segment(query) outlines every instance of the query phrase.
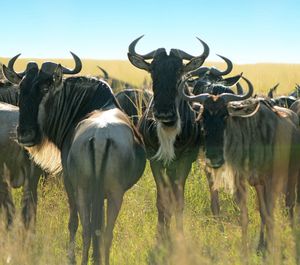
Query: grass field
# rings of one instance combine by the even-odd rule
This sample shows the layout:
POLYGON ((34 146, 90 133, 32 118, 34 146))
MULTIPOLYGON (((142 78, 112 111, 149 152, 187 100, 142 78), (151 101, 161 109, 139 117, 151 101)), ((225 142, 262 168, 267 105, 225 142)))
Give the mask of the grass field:
MULTIPOLYGON (((174 242, 173 251, 169 254, 162 248, 156 245, 156 232, 157 214, 155 205, 156 193, 154 181, 148 165, 142 178, 126 195, 114 232, 114 237, 110 260, 112 265, 176 264, 180 265, 239 264, 246 264, 246 259, 241 254, 241 230, 239 224, 239 210, 231 195, 222 191, 220 196, 221 206, 221 216, 216 219, 211 216, 208 185, 199 161, 194 164, 188 179, 185 192, 185 210, 184 217, 185 235, 184 239, 174 233, 174 242)), ((68 240, 68 205, 61 179, 52 177, 39 184, 39 197, 36 232, 25 234, 19 219, 19 211, 13 228, 7 232, 1 217, 0 225, 0 264, 27 265, 56 265, 67 264, 66 251, 68 240)), ((300 65, 262 64, 255 65, 237 65, 233 68, 235 73, 243 72, 253 83, 258 93, 263 93, 275 83, 280 82, 279 93, 285 94, 294 88, 294 84, 300 81, 300 65)), ((291 230, 285 212, 276 211, 276 254, 268 264, 297 264, 296 259, 300 252, 300 227, 297 225, 291 230)), ((104 61, 84 60, 83 74, 99 75, 96 65, 100 65, 104 68, 113 76, 138 85, 142 83, 147 74, 134 68, 127 61, 104 61)), ((260 222, 253 190, 249 188, 249 224, 248 233, 249 253, 248 264, 265 264, 265 260, 260 256, 256 255, 260 222)), ((77 243, 76 250, 78 263, 80 263, 81 251, 81 234, 79 229, 77 236, 77 243)), ((22 191, 18 189, 13 191, 16 204, 19 205, 22 191)), ((20 70, 24 67, 22 59, 15 69, 20 70)), ((65 60, 61 63, 71 67, 73 63, 65 60)), ((6 63, 4 58, 1 62, 6 63)))

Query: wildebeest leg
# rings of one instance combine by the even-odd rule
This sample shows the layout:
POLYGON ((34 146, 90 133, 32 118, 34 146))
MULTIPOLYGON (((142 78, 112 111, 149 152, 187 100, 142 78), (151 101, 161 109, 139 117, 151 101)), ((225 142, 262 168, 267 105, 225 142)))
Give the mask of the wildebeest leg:
POLYGON ((76 197, 78 210, 82 227, 82 242, 83 246, 82 255, 82 259, 81 263, 82 265, 86 265, 88 262, 88 256, 91 240, 91 231, 90 212, 90 208, 91 202, 90 197, 91 193, 89 189, 78 185, 77 188, 77 192, 76 197))
POLYGON ((106 213, 107 218, 107 222, 105 232, 105 265, 109 265, 109 255, 113 237, 113 229, 123 201, 123 193, 120 194, 119 191, 118 193, 114 193, 109 195, 107 199, 107 215, 106 213))
POLYGON ((237 186, 236 195, 236 199, 241 211, 241 217, 242 235, 242 243, 243 253, 247 261, 247 238, 248 218, 247 199, 247 190, 245 180, 236 176, 236 178, 240 178, 236 181, 236 188, 237 186))
POLYGON ((182 156, 176 163, 176 178, 174 182, 172 182, 173 186, 173 190, 175 197, 175 212, 176 224, 178 232, 183 233, 183 221, 184 199, 184 193, 185 183, 188 175, 191 169, 192 164, 191 159, 189 156, 182 156))
POLYGON ((297 185, 298 172, 293 172, 293 173, 289 175, 288 180, 286 196, 286 207, 288 208, 291 225, 293 226, 294 209, 296 200, 296 190, 295 188, 297 185))
POLYGON ((265 250, 266 246, 265 238, 264 236, 264 232, 266 221, 267 215, 267 211, 265 203, 264 186, 259 184, 260 185, 255 185, 255 187, 257 195, 259 205, 259 209, 261 220, 260 234, 259 243, 257 249, 257 253, 262 252, 265 250))
POLYGON ((272 186, 271 183, 267 183, 265 186, 265 203, 267 211, 266 222, 266 226, 267 246, 267 250, 269 254, 271 254, 272 257, 274 253, 274 227, 273 214, 275 203, 275 198, 276 194, 275 194, 272 186))
POLYGON ((23 188, 22 207, 22 216, 25 227, 27 230, 30 226, 32 221, 33 228, 35 225, 36 221, 37 199, 37 187, 42 171, 38 168, 32 163, 31 162, 30 170, 30 174, 27 175, 29 175, 25 180, 23 188))
POLYGON ((0 207, 5 211, 7 220, 7 227, 8 229, 11 225, 13 221, 13 217, 15 213, 15 208, 12 197, 10 188, 9 187, 6 181, 3 179, 4 175, 4 172, 3 163, 0 167, 0 207))
POLYGON ((67 193, 70 213, 68 227, 70 236, 69 243, 68 257, 71 264, 75 264, 76 263, 75 254, 75 238, 78 227, 78 215, 76 203, 74 196, 74 192, 72 187, 71 184, 67 178, 68 177, 64 177, 64 183, 65 189, 67 193))
POLYGON ((157 199, 156 204, 158 212, 158 240, 164 240, 169 241, 170 237, 169 231, 170 227, 171 211, 171 207, 174 207, 170 204, 171 202, 171 186, 170 181, 165 173, 165 170, 161 162, 157 161, 150 161, 150 164, 154 178, 156 183, 157 191, 157 199))
POLYGON ((219 216, 220 212, 219 199, 218 190, 217 190, 213 188, 213 184, 214 184, 212 179, 211 174, 207 169, 205 169, 205 173, 208 181, 210 191, 211 203, 211 210, 214 216, 219 216))

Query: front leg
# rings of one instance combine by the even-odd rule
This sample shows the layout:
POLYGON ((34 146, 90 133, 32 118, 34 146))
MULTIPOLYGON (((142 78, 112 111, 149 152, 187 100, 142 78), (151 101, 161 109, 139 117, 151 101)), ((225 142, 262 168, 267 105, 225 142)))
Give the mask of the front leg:
POLYGON ((170 239, 170 224, 172 209, 171 198, 172 194, 171 189, 171 184, 169 179, 165 172, 165 169, 163 165, 160 161, 150 161, 151 168, 155 181, 157 189, 157 199, 156 204, 158 212, 158 220, 157 229, 158 239, 164 241, 168 242, 170 239))
POLYGON ((183 222, 184 200, 184 192, 186 180, 191 169, 193 161, 193 156, 191 156, 187 154, 185 154, 178 159, 174 162, 176 166, 175 175, 173 178, 175 177, 175 181, 172 182, 173 186, 173 190, 175 197, 175 215, 177 231, 182 234, 183 234, 183 222))
POLYGON ((236 193, 236 200, 240 208, 241 212, 241 216, 242 236, 242 240, 243 260, 247 261, 248 255, 247 238, 247 234, 248 222, 249 222, 248 218, 247 199, 247 191, 246 184, 244 179, 236 175, 236 179, 238 178, 238 180, 236 180, 236 187, 237 188, 236 193))
POLYGON ((23 188, 22 207, 22 216, 24 225, 26 229, 28 229, 32 222, 33 228, 35 225, 36 221, 37 199, 37 188, 40 177, 42 173, 42 171, 32 163, 31 162, 30 168, 30 172, 29 176, 26 176, 23 188))

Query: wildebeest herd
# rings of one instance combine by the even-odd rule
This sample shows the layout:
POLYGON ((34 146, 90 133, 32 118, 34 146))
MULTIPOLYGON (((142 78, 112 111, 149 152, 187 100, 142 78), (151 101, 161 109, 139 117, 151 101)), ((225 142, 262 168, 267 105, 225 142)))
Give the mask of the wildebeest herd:
POLYGON ((70 235, 68 256, 71 264, 75 264, 75 239, 79 218, 82 225, 82 264, 87 264, 91 241, 93 246, 93 259, 95 264, 109 264, 109 253, 112 242, 114 225, 121 207, 124 194, 141 178, 148 158, 156 185, 158 220, 157 231, 159 243, 171 242, 170 228, 171 218, 175 216, 177 232, 183 234, 184 189, 186 180, 194 162, 198 159, 200 150, 204 150, 203 160, 211 194, 211 208, 214 215, 220 214, 218 189, 222 183, 235 194, 241 213, 243 251, 247 252, 247 235, 248 215, 246 203, 246 182, 254 187, 257 194, 261 223, 258 251, 273 252, 274 210, 278 196, 283 193, 292 225, 295 205, 300 201, 300 130, 299 126, 300 100, 297 100, 299 87, 290 96, 274 98, 274 91, 277 87, 272 88, 268 96, 254 96, 254 88, 251 82, 241 74, 231 77, 224 77, 232 72, 233 64, 227 57, 220 56, 227 64, 226 70, 202 66, 209 54, 209 46, 203 41, 198 39, 203 47, 202 55, 194 56, 179 49, 171 49, 169 55, 163 47, 142 55, 135 51, 141 35, 128 46, 128 58, 134 66, 150 73, 152 84, 151 90, 140 89, 108 76, 107 72, 100 66, 104 79, 76 75, 82 70, 82 61, 72 53, 75 63, 74 70, 52 62, 44 62, 40 67, 34 62, 28 63, 26 69, 18 73, 13 69, 19 54, 2 67, 4 77, 0 84, 0 131, 1 157, 0 204, 6 216, 8 229, 13 223, 14 207, 10 188, 23 186, 22 215, 25 228, 34 227, 37 201, 37 184, 42 173, 62 174, 69 204, 70 213, 68 226, 70 235), (125 89, 114 94, 115 83, 125 89), (247 90, 241 86, 240 80, 247 85, 247 90))

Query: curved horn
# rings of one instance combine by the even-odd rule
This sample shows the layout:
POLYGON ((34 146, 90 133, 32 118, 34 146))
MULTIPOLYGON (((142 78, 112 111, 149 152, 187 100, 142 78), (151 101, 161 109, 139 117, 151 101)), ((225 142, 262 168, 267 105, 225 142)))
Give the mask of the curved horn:
POLYGON ((109 75, 108 75, 107 71, 105 71, 102 67, 98 66, 97 67, 103 72, 104 78, 104 79, 108 80, 109 79, 109 75))
POLYGON ((191 60, 195 58, 203 58, 203 63, 208 56, 210 50, 208 45, 203 41, 200 38, 196 37, 201 43, 202 44, 204 49, 203 53, 199 56, 193 56, 179 49, 171 49, 170 53, 172 53, 176 55, 182 59, 185 60, 191 60))
POLYGON ((247 99, 251 97, 254 91, 252 83, 246 78, 242 76, 241 78, 246 81, 247 84, 249 89, 248 90, 247 94, 243 95, 237 95, 228 93, 224 93, 220 95, 225 101, 227 103, 231 101, 239 101, 247 99))
POLYGON ((238 84, 237 82, 236 86, 237 90, 237 94, 239 95, 243 95, 244 92, 242 87, 239 82, 238 84))
POLYGON ((203 76, 206 72, 210 71, 211 68, 204 66, 202 67, 201 67, 197 69, 194 71, 190 72, 191 76, 195 76, 202 77, 202 74, 203 76))
POLYGON ((63 74, 76 74, 80 72, 82 68, 82 63, 79 57, 75 54, 71 52, 70 52, 75 62, 75 68, 72 70, 68 68, 62 66, 62 70, 63 74))
POLYGON ((15 74, 19 76, 21 78, 26 74, 26 70, 22 72, 17 73, 14 69, 14 65, 16 61, 21 54, 20 52, 19 54, 18 54, 9 60, 7 68, 15 74))
POLYGON ((189 102, 196 102, 194 101, 201 103, 202 105, 204 101, 210 96, 212 96, 208 93, 201 94, 194 96, 196 95, 187 95, 185 92, 185 84, 191 76, 192 75, 188 75, 184 78, 183 78, 179 85, 178 90, 179 88, 179 92, 181 91, 184 100, 185 100, 189 102))
POLYGON ((139 37, 132 42, 131 43, 129 46, 128 51, 131 55, 137 56, 143 58, 144 60, 153 59, 155 54, 158 52, 162 51, 166 51, 165 50, 164 48, 157 49, 148 53, 149 54, 141 55, 136 53, 135 48, 136 45, 139 40, 143 37, 145 36, 143 35, 139 37))
POLYGON ((214 75, 216 76, 220 76, 229 74, 232 70, 233 69, 233 65, 231 61, 227 58, 217 54, 217 56, 218 56, 223 59, 226 63, 227 65, 227 69, 223 71, 221 71, 215 68, 211 68, 210 72, 214 75))

